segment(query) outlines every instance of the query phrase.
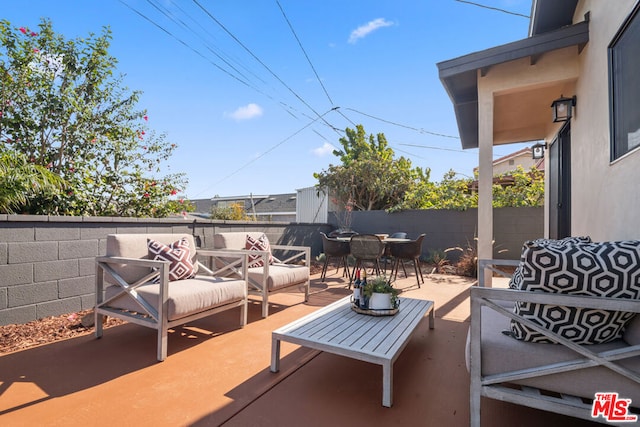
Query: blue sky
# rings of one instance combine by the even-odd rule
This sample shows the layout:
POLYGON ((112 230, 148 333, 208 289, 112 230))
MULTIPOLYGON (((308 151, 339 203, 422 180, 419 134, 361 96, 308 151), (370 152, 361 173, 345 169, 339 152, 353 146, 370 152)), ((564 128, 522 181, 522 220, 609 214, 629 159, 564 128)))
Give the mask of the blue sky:
MULTIPOLYGON (((124 85, 143 92, 138 108, 148 110, 149 126, 179 146, 166 170, 186 173, 189 180, 186 197, 193 199, 221 196, 287 193, 316 184, 313 174, 340 162, 331 152, 346 129, 362 123, 367 133, 384 133, 396 155, 410 158, 414 166, 431 169, 431 179, 438 182, 449 169, 469 177, 477 163, 477 150, 461 150, 453 107, 439 79, 436 63, 527 37, 529 19, 455 0, 134 0, 2 0, 0 18, 35 30, 42 17, 52 20, 54 30, 68 38, 84 37, 109 25, 113 34, 110 53, 119 60, 118 72, 124 75, 124 85)), ((530 15, 531 0, 477 0, 484 5, 523 15, 530 15)), ((522 148, 521 144, 496 148, 496 157, 522 148)))

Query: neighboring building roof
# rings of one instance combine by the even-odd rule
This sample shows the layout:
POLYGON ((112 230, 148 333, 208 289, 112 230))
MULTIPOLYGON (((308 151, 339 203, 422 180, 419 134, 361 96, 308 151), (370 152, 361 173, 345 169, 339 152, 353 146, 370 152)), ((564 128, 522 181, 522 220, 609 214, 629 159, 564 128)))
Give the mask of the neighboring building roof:
POLYGON ((479 147, 478 134, 478 71, 484 76, 492 66, 527 57, 534 63, 540 55, 555 50, 577 45, 580 49, 589 41, 589 20, 573 25, 565 25, 565 23, 571 24, 576 5, 576 0, 534 0, 532 10, 532 18, 530 29, 532 35, 528 38, 438 63, 440 79, 451 99, 453 104, 463 148, 475 148, 479 147))
MULTIPOLYGON (((529 170, 531 167, 535 167, 539 170, 544 170, 544 159, 532 159, 532 151, 530 147, 526 147, 519 150, 494 160, 493 163, 494 175, 500 175, 515 170, 518 166, 522 166, 525 170, 529 170)), ((474 173, 478 171, 478 167, 474 167, 474 173)))
POLYGON ((229 204, 235 202, 243 204, 248 214, 253 214, 254 210, 257 215, 268 215, 272 216, 285 215, 296 215, 296 203, 297 193, 284 193, 286 194, 262 195, 244 195, 236 196, 216 197, 208 199, 204 199, 190 200, 195 206, 195 212, 209 214, 213 206, 217 206, 221 202, 229 204))
POLYGON ((266 196, 258 200, 254 195, 255 210, 256 214, 261 214, 268 213, 272 215, 287 215, 296 213, 296 207, 297 193, 287 193, 285 194, 279 194, 266 196))
POLYGON ((211 212, 211 209, 213 205, 212 200, 209 198, 205 199, 195 199, 189 200, 195 207, 195 208, 194 212, 199 213, 205 213, 207 214, 211 212))

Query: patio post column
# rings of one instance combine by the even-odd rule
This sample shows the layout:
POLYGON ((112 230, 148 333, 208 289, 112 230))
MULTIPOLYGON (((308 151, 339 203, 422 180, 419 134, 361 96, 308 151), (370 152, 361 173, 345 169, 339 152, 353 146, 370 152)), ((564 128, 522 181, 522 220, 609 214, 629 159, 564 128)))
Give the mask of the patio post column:
MULTIPOLYGON (((493 168, 493 134, 494 104, 493 93, 487 90, 482 91, 482 85, 479 84, 478 93, 478 113, 479 161, 478 190, 478 234, 477 249, 478 259, 493 259, 493 219, 492 196, 493 168)), ((492 287, 491 270, 486 270, 484 279, 487 287, 492 287)), ((481 79, 479 74, 478 78, 480 83, 481 79)))

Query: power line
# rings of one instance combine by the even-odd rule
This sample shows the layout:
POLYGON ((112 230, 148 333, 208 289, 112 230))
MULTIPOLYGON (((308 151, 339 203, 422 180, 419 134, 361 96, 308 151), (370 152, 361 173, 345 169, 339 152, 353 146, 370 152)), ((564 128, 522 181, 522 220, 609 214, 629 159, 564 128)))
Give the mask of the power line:
MULTIPOLYGON (((156 0, 146 0, 149 4, 170 20, 177 24, 187 31, 190 32, 202 41, 207 49, 208 50, 225 64, 243 78, 248 81, 249 79, 239 70, 227 60, 210 47, 210 44, 191 27, 167 8, 158 4, 156 0)), ((178 9, 193 21, 197 23, 198 22, 194 20, 182 9, 181 9, 176 5, 178 9)), ((264 83, 266 83, 254 74, 253 75, 264 83)))
POLYGON ((398 145, 405 146, 421 148, 437 150, 454 152, 465 153, 469 153, 471 152, 463 150, 446 148, 439 147, 429 146, 414 144, 398 143, 398 145))
POLYGON ((453 0, 455 1, 468 4, 482 8, 497 11, 504 13, 522 17, 529 19, 530 19, 530 16, 514 12, 509 11, 507 10, 489 6, 473 2, 465 0, 453 0))
POLYGON ((159 29, 199 56, 206 61, 210 63, 221 71, 244 85, 253 89, 259 91, 258 89, 253 87, 247 82, 232 74, 220 66, 209 59, 200 52, 194 48, 189 45, 181 39, 176 36, 168 30, 152 20, 148 17, 123 1, 124 0, 119 0, 123 5, 159 29))
POLYGON ((219 26, 250 55, 261 65, 275 78, 297 98, 301 102, 313 112, 317 117, 321 119, 329 126, 333 128, 326 120, 322 119, 322 116, 299 95, 288 85, 269 67, 259 58, 230 31, 202 5, 196 0, 192 0, 202 11, 208 15, 210 19, 214 21, 219 26))
POLYGON ((457 136, 453 136, 434 132, 425 130, 421 128, 420 129, 388 120, 377 117, 351 108, 345 108, 348 110, 353 111, 357 113, 383 122, 408 129, 413 130, 422 134, 428 134, 441 137, 456 139, 461 139, 457 136))
POLYGON ((326 88, 322 82, 315 68, 312 63, 294 29, 280 3, 278 0, 275 1, 281 11, 283 16, 295 38, 306 59, 314 73, 317 79, 329 101, 331 105, 335 105, 334 104, 326 88))
MULTIPOLYGON (((165 33, 224 73, 260 94, 277 103, 288 113, 294 118, 299 119, 292 111, 301 112, 284 102, 278 101, 272 96, 248 82, 233 74, 205 56, 205 55, 147 16, 126 3, 122 0, 118 1, 142 18, 165 33)), ((208 42, 201 36, 189 28, 192 33, 204 43, 206 48, 241 76, 247 79, 244 75, 210 47, 208 42)), ((165 13, 158 6, 153 4, 150 0, 146 1, 176 24, 185 27, 187 25, 183 22, 178 20, 171 12, 165 13)), ((245 66, 244 68, 252 75, 263 83, 267 83, 265 81, 249 70, 245 66)), ((178 8, 193 21, 197 23, 194 19, 184 12, 184 9, 178 8)), ((327 123, 330 127, 334 128, 327 123)))
MULTIPOLYGON (((456 152, 468 154, 475 154, 470 150, 452 149, 439 147, 429 146, 416 144, 398 143, 398 145, 404 146, 408 146, 412 147, 429 149, 436 150, 456 152)), ((493 153, 493 157, 503 157, 506 155, 497 153, 493 153)))
POLYGON ((304 126, 293 133, 267 150, 258 156, 243 165, 234 171, 224 177, 203 190, 194 196, 194 198, 207 191, 229 178, 233 176, 273 151, 277 148, 297 135, 312 125, 319 120, 322 120, 324 116, 330 112, 335 110, 338 107, 334 107, 308 123, 304 126))

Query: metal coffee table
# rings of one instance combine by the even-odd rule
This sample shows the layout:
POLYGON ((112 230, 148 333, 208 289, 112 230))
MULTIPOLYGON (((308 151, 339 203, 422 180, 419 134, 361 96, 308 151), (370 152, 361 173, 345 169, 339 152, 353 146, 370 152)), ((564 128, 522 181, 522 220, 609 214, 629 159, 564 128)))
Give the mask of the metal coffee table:
POLYGON ((278 372, 280 361, 280 342, 285 341, 315 349, 381 365, 383 370, 382 404, 386 407, 392 406, 393 380, 393 364, 403 350, 425 314, 429 313, 429 328, 434 329, 434 302, 401 297, 398 313, 392 316, 373 316, 355 313, 351 308, 350 297, 346 297, 272 332, 271 372, 278 372))

